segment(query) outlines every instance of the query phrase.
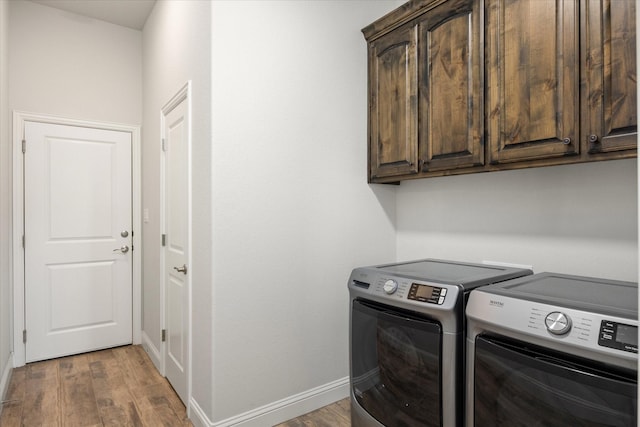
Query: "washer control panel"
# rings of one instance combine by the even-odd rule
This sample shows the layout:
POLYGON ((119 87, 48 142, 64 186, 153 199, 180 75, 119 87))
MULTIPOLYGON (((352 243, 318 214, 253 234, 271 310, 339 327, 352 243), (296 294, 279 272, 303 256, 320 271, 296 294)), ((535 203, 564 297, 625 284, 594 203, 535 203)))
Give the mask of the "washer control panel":
POLYGON ((582 356, 591 357, 595 354, 614 356, 616 361, 609 359, 608 363, 616 363, 622 366, 637 366, 638 356, 638 321, 636 320, 597 313, 505 296, 484 291, 480 288, 471 292, 466 308, 466 314, 471 330, 475 328, 489 330, 508 331, 512 337, 565 352, 570 352, 582 356))
POLYGON ((440 305, 444 303, 446 296, 447 292, 446 288, 427 285, 415 283, 412 283, 408 295, 408 299, 423 302, 440 305))
POLYGON ((602 320, 600 326, 598 341, 598 345, 634 353, 638 353, 638 327, 608 320, 602 320))

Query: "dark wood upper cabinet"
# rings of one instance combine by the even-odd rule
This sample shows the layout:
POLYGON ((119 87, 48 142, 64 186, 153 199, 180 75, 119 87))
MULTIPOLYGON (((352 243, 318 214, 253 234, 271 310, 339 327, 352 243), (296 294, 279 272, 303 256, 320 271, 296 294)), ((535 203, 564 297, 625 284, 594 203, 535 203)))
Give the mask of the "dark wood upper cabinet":
POLYGON ((420 118, 419 137, 420 157, 422 161, 421 171, 441 171, 469 167, 484 164, 484 149, 482 141, 483 124, 482 67, 482 59, 479 2, 468 0, 446 2, 424 14, 419 20, 418 55, 418 67, 420 79, 419 90, 419 114, 420 118))
POLYGON ((501 163, 555 157, 579 153, 579 90, 578 23, 579 17, 578 2, 574 0, 486 0, 487 9, 486 28, 487 124, 488 143, 490 147, 490 162, 501 163))
POLYGON ((584 64, 584 84, 585 98, 583 104, 584 139, 590 154, 619 152, 625 150, 635 150, 637 143, 637 101, 636 36, 636 0, 587 0, 585 6, 582 19, 585 23, 584 64))
POLYGON ((369 69, 370 89, 369 93, 370 177, 377 178, 399 176, 418 172, 418 119, 417 96, 418 92, 416 44, 417 40, 417 24, 402 27, 384 37, 376 40, 369 45, 369 69))
POLYGON ((637 142, 636 0, 412 0, 363 29, 369 50, 369 182, 397 182, 405 179, 635 157, 637 142))

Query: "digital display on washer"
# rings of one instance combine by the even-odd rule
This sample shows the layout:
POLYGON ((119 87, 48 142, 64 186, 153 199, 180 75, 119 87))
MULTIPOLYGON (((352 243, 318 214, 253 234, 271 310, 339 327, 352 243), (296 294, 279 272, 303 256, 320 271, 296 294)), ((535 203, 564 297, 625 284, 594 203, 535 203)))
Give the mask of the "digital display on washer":
POLYGON ((618 324, 615 339, 617 342, 622 343, 631 344, 637 346, 638 344, 638 334, 637 327, 622 324, 618 324))
POLYGON ((634 353, 638 353, 638 331, 637 326, 629 325, 606 320, 602 320, 600 327, 600 330, 598 340, 599 345, 620 350, 634 353))
POLYGON ((441 305, 444 301, 447 290, 444 288, 420 284, 416 283, 412 283, 410 290, 409 289, 408 299, 417 301, 424 302, 441 305))

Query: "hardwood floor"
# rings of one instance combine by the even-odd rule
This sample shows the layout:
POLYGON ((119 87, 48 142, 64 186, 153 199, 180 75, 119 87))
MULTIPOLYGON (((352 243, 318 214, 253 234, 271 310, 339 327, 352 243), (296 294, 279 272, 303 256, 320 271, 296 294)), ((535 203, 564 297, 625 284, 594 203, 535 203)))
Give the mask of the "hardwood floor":
POLYGON ((350 402, 348 397, 335 403, 324 407, 310 413, 275 426, 276 427, 350 427, 350 402))
POLYGON ((29 364, 14 370, 0 418, 0 427, 25 426, 65 427, 96 426, 117 426, 154 427, 159 426, 192 427, 191 423, 186 416, 185 408, 165 378, 160 375, 141 346, 127 346, 29 364))
MULTIPOLYGON (((157 371, 140 345, 122 347, 34 363, 14 369, 0 417, 0 427, 102 427, 106 426, 119 427, 129 426, 134 427, 194 427, 186 415, 185 407, 167 381, 157 371)), ((350 412, 348 398, 275 426, 280 427, 350 427, 350 412)))

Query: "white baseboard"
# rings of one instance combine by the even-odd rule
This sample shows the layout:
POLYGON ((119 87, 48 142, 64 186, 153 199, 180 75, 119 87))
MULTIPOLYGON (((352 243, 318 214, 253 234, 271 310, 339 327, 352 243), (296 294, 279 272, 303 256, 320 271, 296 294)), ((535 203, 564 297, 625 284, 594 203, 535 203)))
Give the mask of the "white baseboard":
POLYGON ((210 421, 193 398, 190 402, 190 418, 195 427, 259 427, 272 426, 315 410, 349 396, 349 378, 346 377, 329 383, 255 409, 217 422, 210 421))
POLYGON ((163 373, 162 368, 162 361, 161 354, 160 350, 156 347, 146 333, 143 330, 141 335, 142 341, 142 346, 145 351, 149 356, 154 365, 160 373, 163 373))
POLYGON ((213 425, 213 424, 208 418, 195 399, 192 397, 189 403, 189 407, 190 411, 189 414, 189 418, 194 426, 195 427, 209 427, 213 425))
MULTIPOLYGON (((13 367, 13 354, 10 354, 6 363, 2 370, 2 374, 0 378, 0 401, 4 401, 6 398, 9 385, 11 378, 12 371, 13 367)), ((0 413, 1 415, 4 405, 0 404, 0 413)))

